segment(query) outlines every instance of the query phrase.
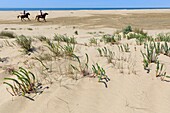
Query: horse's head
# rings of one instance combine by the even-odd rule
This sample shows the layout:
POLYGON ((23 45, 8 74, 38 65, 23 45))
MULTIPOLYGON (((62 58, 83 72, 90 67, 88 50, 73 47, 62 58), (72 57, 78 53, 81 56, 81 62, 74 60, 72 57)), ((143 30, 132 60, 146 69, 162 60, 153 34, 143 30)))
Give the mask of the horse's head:
POLYGON ((26 15, 30 15, 30 13, 26 13, 26 15))
POLYGON ((44 13, 44 15, 48 15, 48 13, 44 13))

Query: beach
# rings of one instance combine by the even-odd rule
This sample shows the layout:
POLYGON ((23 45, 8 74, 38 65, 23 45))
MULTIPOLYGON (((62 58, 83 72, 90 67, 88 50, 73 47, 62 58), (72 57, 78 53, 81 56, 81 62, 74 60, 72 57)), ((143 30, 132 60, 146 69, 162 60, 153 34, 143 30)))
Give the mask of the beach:
MULTIPOLYGON (((157 48, 153 51, 156 52, 151 56, 151 60, 155 56, 156 58, 150 62, 148 66, 145 66, 142 52, 146 52, 147 47, 144 46, 147 44, 156 43, 156 45, 166 43, 160 39, 161 40, 156 40, 161 32, 166 37, 170 36, 165 34, 170 33, 170 9, 152 9, 150 10, 84 10, 52 11, 43 11, 43 13, 47 12, 46 22, 40 19, 40 23, 34 19, 39 13, 39 11, 25 11, 30 13, 30 20, 22 21, 16 16, 21 15, 22 11, 0 11, 0 31, 13 33, 11 37, 0 34, 0 108, 0 113, 84 113, 169 113, 170 109, 170 103, 169 99, 170 91, 170 85, 169 80, 170 72, 170 42, 167 41, 167 46, 169 46, 169 50, 157 52, 157 48), (23 79, 13 75, 11 70, 20 70, 19 66, 34 73, 36 79, 32 81, 38 86, 33 90, 30 89, 28 92, 24 92, 18 84, 8 79, 4 80, 4 78, 8 78, 23 79), (22 47, 16 40, 18 36, 31 38, 32 44, 32 48, 26 51, 22 47), (93 71, 93 67, 98 65, 106 71, 106 78, 101 78, 104 82, 100 82, 100 75, 96 73, 102 70, 93 71), (3 83, 8 80, 10 84, 13 84, 14 89, 19 86, 20 91, 13 92, 7 84, 3 83), (58 38, 63 36, 75 38, 69 42, 58 38), (130 33, 144 36, 140 44, 135 40, 139 40, 137 35, 130 36, 130 33), (163 66, 163 70, 158 70, 158 60, 163 66), (72 53, 68 52, 66 47, 73 49, 72 53), (55 45, 60 47, 58 51, 53 48, 55 45), (115 39, 107 40, 107 35, 110 39, 113 35, 115 39), (130 31, 127 26, 131 26, 133 30, 130 31), (100 54, 99 47, 104 54, 100 54), (73 53, 77 56, 73 58, 73 53), (103 50, 105 46, 107 50, 103 50), (106 39, 103 38, 105 35, 106 39), (121 30, 127 28, 126 30, 121 30), (109 79, 105 81, 108 77, 109 79)), ((25 78, 21 83, 26 82, 25 78)), ((26 86, 30 85, 29 82, 26 86)))

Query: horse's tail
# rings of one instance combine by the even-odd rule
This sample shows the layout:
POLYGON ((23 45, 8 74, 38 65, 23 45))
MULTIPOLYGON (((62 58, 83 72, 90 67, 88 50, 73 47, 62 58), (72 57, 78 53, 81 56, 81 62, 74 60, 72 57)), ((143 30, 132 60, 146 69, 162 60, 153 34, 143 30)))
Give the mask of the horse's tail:
POLYGON ((19 15, 16 17, 19 18, 21 16, 19 15))

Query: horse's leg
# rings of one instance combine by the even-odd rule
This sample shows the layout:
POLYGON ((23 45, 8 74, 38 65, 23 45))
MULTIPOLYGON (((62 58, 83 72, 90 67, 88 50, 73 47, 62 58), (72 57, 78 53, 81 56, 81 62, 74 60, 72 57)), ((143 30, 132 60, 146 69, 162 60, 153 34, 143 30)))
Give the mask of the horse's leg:
POLYGON ((40 22, 40 18, 38 17, 37 21, 38 19, 38 22, 40 22))
POLYGON ((31 21, 29 17, 28 16, 28 20, 31 21))
POLYGON ((45 23, 46 21, 46 19, 44 18, 45 23))

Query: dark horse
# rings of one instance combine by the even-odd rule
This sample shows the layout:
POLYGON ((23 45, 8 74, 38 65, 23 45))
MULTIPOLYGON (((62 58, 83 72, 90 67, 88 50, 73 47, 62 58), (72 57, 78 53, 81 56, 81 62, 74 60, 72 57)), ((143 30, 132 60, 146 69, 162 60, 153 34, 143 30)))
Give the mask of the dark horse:
POLYGON ((19 15, 16 17, 19 18, 20 16, 22 22, 24 20, 27 21, 23 18, 28 18, 28 20, 30 20, 28 16, 31 14, 29 13, 25 13, 27 14, 19 15))
POLYGON ((45 20, 47 14, 48 16, 48 13, 47 13, 45 13, 41 15, 37 15, 35 19, 35 20, 40 21, 40 17, 41 18, 46 22, 46 18, 45 20))

